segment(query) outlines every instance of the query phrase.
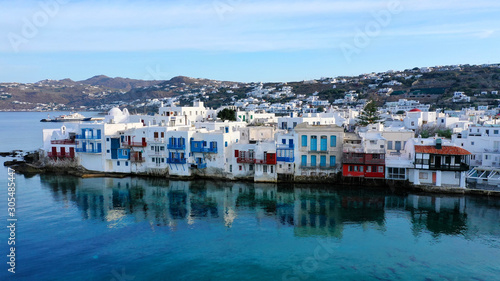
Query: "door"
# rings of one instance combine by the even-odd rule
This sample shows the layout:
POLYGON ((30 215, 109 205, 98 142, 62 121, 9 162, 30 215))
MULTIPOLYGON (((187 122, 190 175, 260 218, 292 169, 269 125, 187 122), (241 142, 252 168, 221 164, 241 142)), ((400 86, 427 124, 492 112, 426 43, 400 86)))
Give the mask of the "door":
POLYGON ((57 148, 56 147, 52 147, 51 150, 52 157, 57 157, 57 148))
POLYGON ((435 166, 436 168, 440 168, 441 164, 441 156, 435 156, 435 166))
POLYGON ((315 167, 316 166, 316 162, 317 158, 316 155, 312 155, 311 158, 311 167, 315 167))
POLYGON ((432 183, 435 184, 436 182, 436 172, 432 172, 432 183))
POLYGON ((322 151, 326 151, 327 149, 327 137, 325 136, 321 136, 320 145, 320 150, 322 151))
POLYGON ((75 154, 75 148, 74 147, 70 147, 70 151, 69 151, 71 159, 72 158, 74 158, 75 154))
POLYGON ((336 156, 330 156, 330 167, 335 167, 336 165, 336 156))
POLYGON ((65 157, 66 155, 65 147, 61 147, 61 157, 65 157))
POLYGON ((311 136, 311 151, 317 151, 317 136, 311 136))
POLYGON ((401 149, 401 141, 395 141, 395 150, 400 151, 401 149))
POLYGON ((326 167, 326 157, 327 156, 323 155, 321 156, 320 157, 320 166, 322 167, 326 167))

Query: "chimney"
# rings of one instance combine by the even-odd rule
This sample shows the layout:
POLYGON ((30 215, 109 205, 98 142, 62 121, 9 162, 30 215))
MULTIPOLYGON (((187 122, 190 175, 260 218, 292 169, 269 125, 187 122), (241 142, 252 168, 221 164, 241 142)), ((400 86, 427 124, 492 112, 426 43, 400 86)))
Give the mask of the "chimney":
POLYGON ((436 149, 442 149, 442 139, 438 138, 437 140, 436 138, 436 149))

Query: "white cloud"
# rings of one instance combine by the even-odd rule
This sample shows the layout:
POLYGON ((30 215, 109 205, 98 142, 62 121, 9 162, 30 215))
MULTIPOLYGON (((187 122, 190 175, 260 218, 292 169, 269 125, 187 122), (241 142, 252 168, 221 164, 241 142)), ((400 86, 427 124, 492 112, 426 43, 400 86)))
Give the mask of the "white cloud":
MULTIPOLYGON (((53 52, 58 51, 137 51, 190 49, 232 51, 256 51, 333 48, 337 40, 353 37, 356 27, 363 27, 366 21, 372 20, 371 13, 380 11, 393 1, 303 1, 253 1, 217 0, 220 2, 204 1, 191 1, 186 4, 156 1, 87 1, 71 2, 61 6, 58 13, 49 19, 47 24, 38 28, 36 35, 20 46, 21 51, 53 52), (222 3, 230 6, 220 18, 221 10, 215 10, 213 3, 222 3)), ((481 14, 476 15, 472 25, 470 17, 458 18, 448 15, 454 11, 471 13, 478 9, 491 12, 500 9, 500 1, 479 0, 475 1, 456 0, 438 1, 422 0, 424 1, 400 1, 405 14, 394 16, 394 22, 383 30, 382 36, 434 35, 445 34, 458 36, 468 33, 474 33, 486 38, 493 34, 480 18, 481 14), (450 24, 446 26, 433 26, 436 14, 442 17, 450 16, 450 24), (419 20, 420 24, 413 26, 411 20, 419 20)), ((2 4, 5 15, 0 20, 0 34, 14 33, 22 36, 22 30, 27 21, 33 21, 33 17, 42 10, 37 3, 24 1, 20 4, 12 2, 2 4)), ((0 41, 0 51, 7 52, 13 51, 9 41, 0 41)), ((498 20, 490 20, 489 25, 498 26, 498 20)))

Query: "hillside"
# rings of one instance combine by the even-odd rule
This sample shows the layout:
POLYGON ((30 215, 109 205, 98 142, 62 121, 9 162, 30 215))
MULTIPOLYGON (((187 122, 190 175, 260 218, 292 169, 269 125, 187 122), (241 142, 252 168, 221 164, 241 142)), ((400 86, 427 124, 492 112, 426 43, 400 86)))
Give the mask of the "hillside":
POLYGON ((494 91, 500 91, 500 65, 485 65, 481 66, 461 65, 409 69, 402 71, 391 71, 380 73, 372 73, 349 77, 323 78, 318 80, 282 83, 244 83, 193 78, 178 75, 167 81, 149 81, 100 75, 81 81, 74 81, 70 79, 56 80, 45 80, 34 83, 0 83, 0 110, 102 110, 116 105, 129 106, 147 106, 152 101, 175 97, 182 105, 191 103, 195 99, 203 99, 208 106, 215 107, 226 104, 231 104, 243 98, 257 87, 277 91, 286 86, 296 95, 292 97, 266 98, 266 102, 285 102, 299 97, 303 100, 317 91, 319 98, 333 102, 344 97, 346 92, 355 91, 360 97, 376 100, 380 105, 388 101, 396 101, 402 98, 413 99, 439 107, 457 108, 464 107, 466 103, 451 103, 453 92, 460 91, 471 97, 470 105, 498 105, 498 97, 494 91))

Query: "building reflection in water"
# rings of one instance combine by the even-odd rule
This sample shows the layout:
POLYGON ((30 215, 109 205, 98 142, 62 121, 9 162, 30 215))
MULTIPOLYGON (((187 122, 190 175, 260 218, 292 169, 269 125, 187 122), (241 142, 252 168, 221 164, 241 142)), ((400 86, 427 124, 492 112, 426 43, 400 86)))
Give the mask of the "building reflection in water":
POLYGON ((500 235, 500 200, 474 197, 459 197, 411 195, 401 196, 368 189, 345 189, 327 190, 304 186, 282 189, 273 184, 265 184, 201 181, 170 181, 161 179, 119 178, 96 178, 84 179, 69 177, 43 175, 40 182, 50 190, 54 200, 69 206, 73 203, 80 211, 84 220, 101 220, 111 227, 145 221, 155 226, 168 226, 174 230, 179 223, 195 224, 200 221, 223 224, 227 227, 232 227, 239 215, 254 216, 258 224, 266 220, 274 222, 278 227, 292 227, 296 236, 328 236, 341 237, 345 226, 350 224, 379 229, 384 229, 387 214, 393 212, 405 213, 411 223, 413 232, 416 236, 426 230, 435 235, 500 235))

